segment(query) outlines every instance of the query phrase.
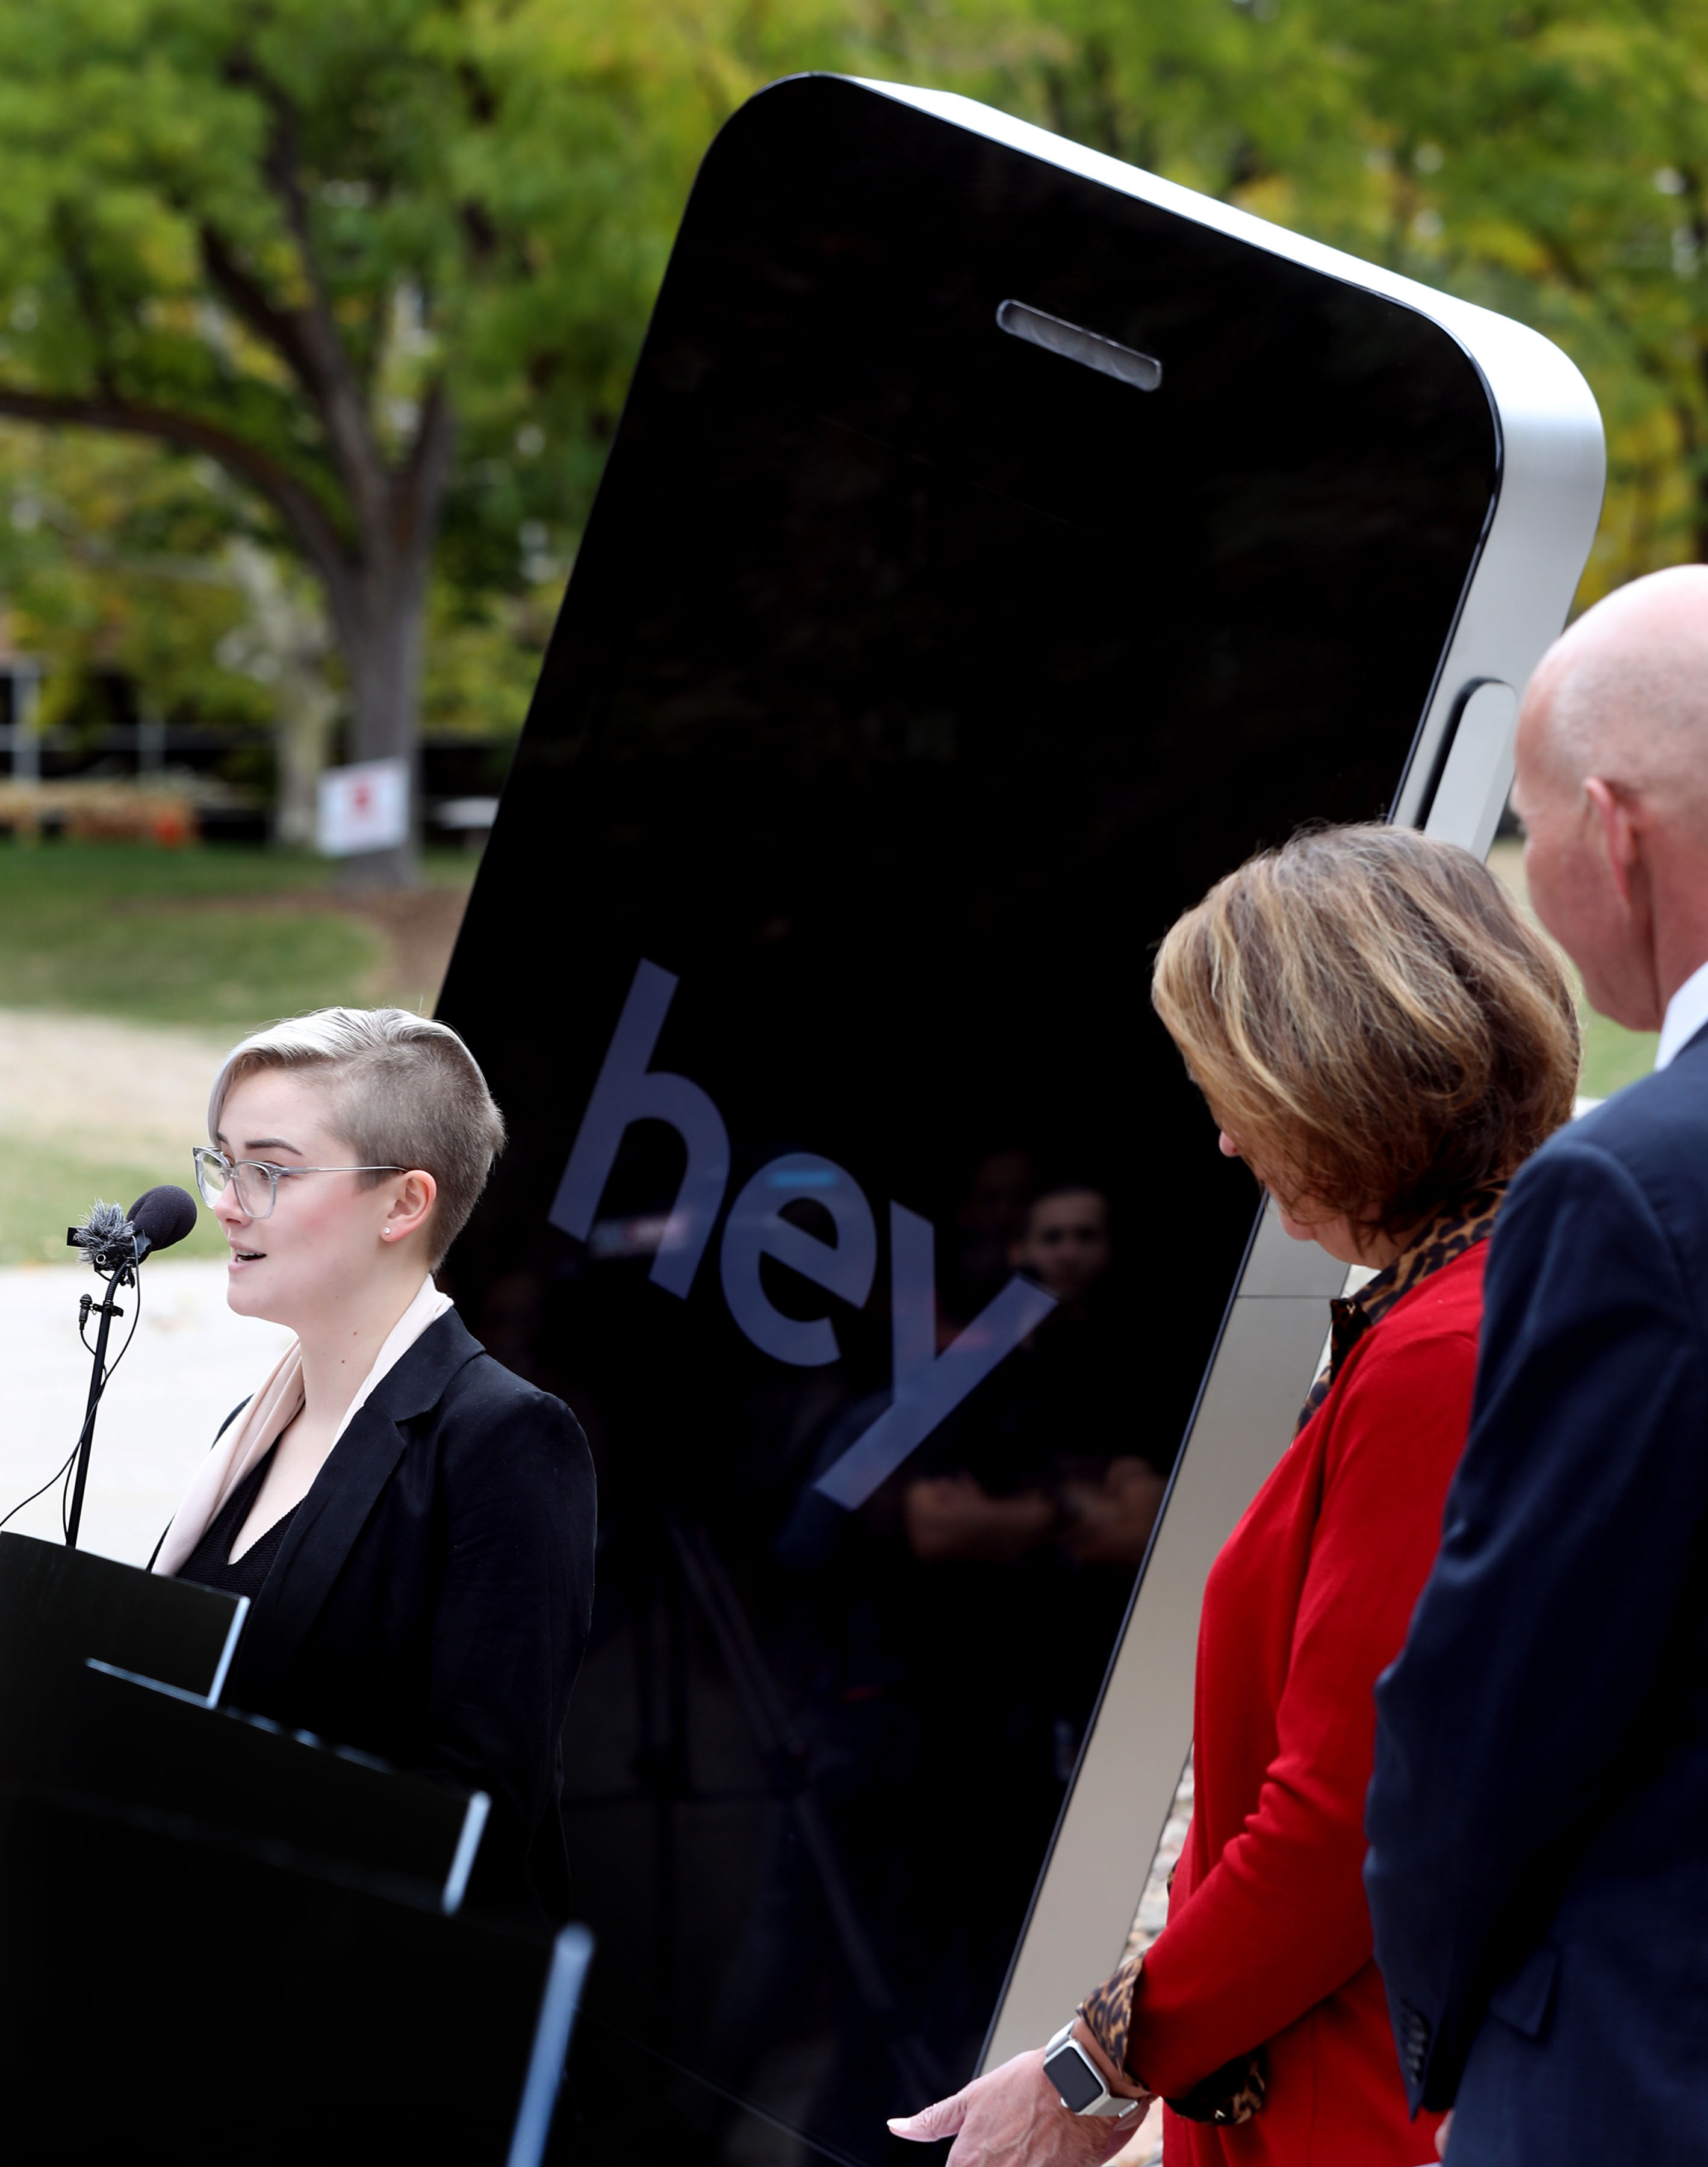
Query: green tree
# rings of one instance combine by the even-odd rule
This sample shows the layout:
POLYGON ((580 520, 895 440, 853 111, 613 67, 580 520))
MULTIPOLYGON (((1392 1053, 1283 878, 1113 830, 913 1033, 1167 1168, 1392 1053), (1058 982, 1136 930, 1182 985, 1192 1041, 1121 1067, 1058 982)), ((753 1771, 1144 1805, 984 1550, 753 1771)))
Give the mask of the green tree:
POLYGON ((220 656, 246 620, 246 601, 230 558, 242 533, 232 492, 211 465, 163 456, 151 446, 83 432, 60 432, 0 421, 0 581, 12 644, 42 664, 46 673, 38 721, 42 727, 107 718, 94 688, 100 677, 117 673, 139 687, 143 709, 157 721, 230 726, 254 740, 268 722, 268 697, 252 678, 226 666, 220 656))
MULTIPOLYGON (((425 686, 437 714, 517 713, 542 610, 572 555, 694 167, 722 119, 766 80, 809 66, 946 84, 1537 324, 1584 365, 1610 422, 1614 483, 1590 591, 1690 549, 1708 554, 1708 0, 0 0, 0 414, 145 436, 219 463, 249 496, 255 544, 287 543, 317 579, 343 677, 353 756, 411 753, 425 686)), ((366 872, 406 872, 407 852, 366 872)))
POLYGON ((1336 0, 1332 21, 1360 56, 1362 98, 1380 151, 1373 170, 1395 212, 1389 228, 1420 273, 1525 318, 1573 351, 1596 389, 1609 428, 1612 486, 1591 589, 1680 556, 1708 557, 1708 267, 1702 262, 1708 203, 1708 8, 1697 0, 1550 0, 1502 8, 1453 0, 1393 10, 1367 0, 1336 0))
MULTIPOLYGON (((564 531, 585 495, 619 401, 682 189, 683 148, 732 87, 716 49, 641 4, 612 33, 605 11, 568 4, 464 5, 458 0, 368 0, 354 9, 315 0, 71 0, 47 12, 8 0, 0 5, 0 139, 6 143, 7 187, 0 204, 0 413, 151 437, 212 459, 266 503, 318 579, 348 681, 350 750, 358 759, 413 753, 431 562, 449 506, 448 548, 474 573, 493 554, 495 521, 564 531), (642 120, 649 95, 676 126, 642 120)), ((407 851, 366 863, 369 876, 406 875, 407 851)))

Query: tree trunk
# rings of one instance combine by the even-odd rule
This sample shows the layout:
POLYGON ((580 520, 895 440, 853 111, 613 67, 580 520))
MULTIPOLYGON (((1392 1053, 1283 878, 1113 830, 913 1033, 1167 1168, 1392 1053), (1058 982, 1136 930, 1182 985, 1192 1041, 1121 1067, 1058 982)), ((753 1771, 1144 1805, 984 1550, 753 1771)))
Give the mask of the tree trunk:
POLYGON ((408 763, 410 835, 397 847, 352 856, 343 862, 345 886, 408 885, 417 878, 422 827, 419 705, 430 560, 450 463, 454 421, 443 384, 437 384, 424 400, 413 452, 401 468, 389 472, 374 458, 371 441, 363 435, 352 449, 352 505, 358 516, 360 555, 318 559, 351 686, 349 753, 353 762, 401 758, 408 763))
POLYGON ((321 673, 300 668, 284 671, 278 681, 275 716, 276 787, 274 833, 278 842, 299 849, 314 849, 317 834, 319 780, 326 767, 338 701, 321 673))
MULTIPOLYGON (((240 485, 260 490, 293 531, 306 563, 323 584, 333 630, 350 675, 350 752, 353 762, 402 757, 410 774, 411 832, 401 845, 347 859, 344 877, 349 885, 406 885, 417 876, 422 823, 417 726, 429 562, 450 466, 455 419, 442 379, 426 391, 411 447, 395 464, 384 458, 331 310, 318 289, 305 307, 280 310, 256 286, 227 242, 206 231, 203 254, 224 301, 280 354, 319 411, 346 494, 347 524, 341 527, 317 493, 270 454, 221 422, 129 398, 104 386, 97 395, 50 394, 0 385, 0 413, 46 425, 69 423, 151 437, 220 460, 240 485)), ((311 264, 294 178, 288 174, 285 196, 308 264, 311 264)))
POLYGON ((422 819, 418 715, 426 611, 427 564, 425 550, 415 563, 389 569, 389 575, 357 575, 335 613, 350 680, 349 760, 353 763, 401 758, 409 764, 411 834, 397 848, 353 855, 344 861, 341 879, 347 886, 408 885, 418 877, 422 819))
POLYGON ((340 699, 327 681, 325 666, 331 641, 324 612, 300 582, 289 579, 273 554, 244 538, 229 544, 225 558, 247 608, 236 665, 270 687, 273 696, 276 786, 273 832, 277 842, 311 850, 316 840, 318 783, 326 763, 340 699))

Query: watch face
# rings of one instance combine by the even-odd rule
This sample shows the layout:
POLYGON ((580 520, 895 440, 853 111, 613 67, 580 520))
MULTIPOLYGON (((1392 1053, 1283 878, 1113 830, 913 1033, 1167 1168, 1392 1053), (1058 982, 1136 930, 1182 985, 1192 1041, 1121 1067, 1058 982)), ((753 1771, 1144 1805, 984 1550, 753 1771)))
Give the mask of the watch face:
POLYGON ((1069 2111, 1079 2115, 1103 2096, 1106 2088, 1090 2068, 1081 2050, 1070 2042, 1044 2062, 1044 2071, 1069 2111))

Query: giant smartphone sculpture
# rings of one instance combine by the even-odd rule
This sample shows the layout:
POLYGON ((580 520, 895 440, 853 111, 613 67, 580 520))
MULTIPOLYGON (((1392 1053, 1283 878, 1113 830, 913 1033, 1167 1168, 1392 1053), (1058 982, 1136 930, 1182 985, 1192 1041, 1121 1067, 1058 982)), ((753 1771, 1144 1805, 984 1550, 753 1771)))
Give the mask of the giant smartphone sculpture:
POLYGON ((578 2159, 877 2159, 887 2116, 959 2085, 986 2056, 1042 2041, 1117 1958, 1188 1743, 1196 1609, 1209 1559, 1291 1433, 1341 1274, 1265 1225, 1148 1005, 1152 945, 1217 876, 1308 819, 1405 819, 1485 849, 1506 789, 1515 691, 1565 616, 1600 501, 1599 421, 1577 372, 1540 337, 954 98, 811 77, 773 87, 737 114, 711 149, 687 212, 443 995, 511 1119, 514 1138, 451 1269, 463 1314, 500 1358, 566 1396, 590 1430, 602 1486, 597 1626, 564 1744, 576 1899, 601 1948, 571 2076, 578 2159), (1141 1584, 1143 1502, 1173 1481, 1141 1584))

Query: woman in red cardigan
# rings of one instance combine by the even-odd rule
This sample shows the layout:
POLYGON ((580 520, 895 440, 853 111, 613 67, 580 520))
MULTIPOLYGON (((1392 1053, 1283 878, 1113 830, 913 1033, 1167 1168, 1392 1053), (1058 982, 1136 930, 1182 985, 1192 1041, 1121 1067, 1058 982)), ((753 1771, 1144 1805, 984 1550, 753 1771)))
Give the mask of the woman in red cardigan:
POLYGON ((1433 2150, 1434 2117, 1408 2122, 1361 1884, 1363 1802, 1373 1762, 1374 1681, 1398 1651, 1438 1543, 1445 1494, 1469 1426, 1486 1242, 1509 1175, 1571 1112, 1579 1054, 1572 992, 1558 962, 1487 870, 1465 852, 1398 828, 1366 826, 1308 833, 1231 874, 1172 928, 1157 957, 1152 998, 1221 1127, 1220 1149, 1246 1159, 1278 1205, 1287 1232, 1376 1275, 1332 1307, 1330 1359, 1308 1399, 1293 1443, 1226 1544, 1207 1582, 1199 1637, 1195 1718, 1196 1809, 1164 1931, 1086 1998, 1070 2030, 892 2129, 921 2141, 955 2135, 950 2167, 1084 2167, 1117 2151, 1153 2094, 1164 2097, 1165 2167, 1414 2167, 1433 2150))

